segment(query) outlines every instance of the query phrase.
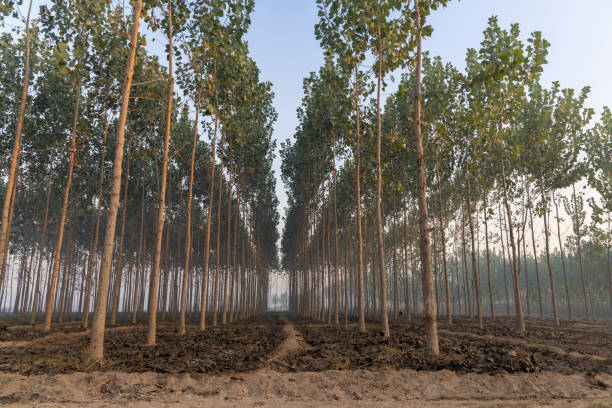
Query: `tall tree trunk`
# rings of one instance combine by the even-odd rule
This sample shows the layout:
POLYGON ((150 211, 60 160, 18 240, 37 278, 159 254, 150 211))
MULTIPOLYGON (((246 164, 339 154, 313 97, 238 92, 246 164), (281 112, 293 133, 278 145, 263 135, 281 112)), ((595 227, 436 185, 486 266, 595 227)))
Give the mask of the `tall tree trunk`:
POLYGON ((489 244, 488 223, 487 204, 486 195, 485 198, 485 202, 483 207, 483 211, 485 231, 485 236, 486 256, 487 264, 488 286, 490 302, 491 318, 495 321, 495 305, 493 291, 491 275, 490 255, 489 244))
POLYGON ((165 207, 167 180, 168 154, 170 136, 172 121, 172 112, 174 88, 173 63, 172 0, 168 0, 168 32, 169 44, 168 48, 169 68, 169 93, 168 97, 163 159, 162 170, 161 190, 159 196, 159 205, 156 226, 156 233, 154 251, 154 258, 151 273, 148 312, 148 322, 147 345, 154 345, 156 340, 157 300, 158 299, 159 273, 161 258, 161 251, 163 236, 165 207))
POLYGON ((359 329, 362 333, 366 331, 365 323, 364 292, 364 283, 363 245, 361 205, 360 176, 360 126, 360 112, 358 86, 358 69, 356 66, 355 71, 355 80, 354 84, 355 98, 356 126, 356 198, 358 247, 358 307, 359 329))
MULTIPOLYGON (((233 169, 230 159, 230 166, 228 170, 229 175, 228 188, 228 202, 227 206, 228 208, 227 221, 226 254, 226 271, 224 277, 224 293, 222 311, 222 324, 227 324, 227 314, 228 306, 229 286, 230 265, 231 239, 232 203, 232 185, 233 169)), ((231 142, 229 148, 231 152, 231 142)))
POLYGON ((579 217, 579 211, 576 194, 575 187, 574 183, 572 186, 573 191, 572 193, 572 197, 574 205, 575 221, 576 237, 576 241, 579 259, 579 264, 581 276, 581 280, 584 300, 585 310, 585 316, 587 321, 591 320, 590 319, 590 310, 588 296, 587 291, 587 287, 583 264, 582 253, 580 224, 579 217))
POLYGON ((549 235, 548 202, 545 192, 543 180, 542 161, 542 155, 540 151, 540 189, 542 201, 542 205, 544 206, 544 214, 543 214, 545 234, 545 244, 547 263, 551 289, 551 293, 553 312, 554 322, 555 326, 559 326, 559 318, 557 306, 556 292, 553 272, 550 257, 549 235))
POLYGON ((381 316, 381 324, 384 338, 390 338, 387 309, 386 278, 384 251, 384 228, 382 216, 382 165, 381 156, 382 134, 381 107, 382 62, 382 39, 380 17, 378 20, 378 67, 377 90, 377 184, 376 207, 376 226, 378 242, 378 262, 380 278, 380 294, 381 316))
POLYGON ((419 5, 419 0, 415 0, 417 39, 416 74, 416 95, 414 129, 416 148, 416 156, 418 179, 419 223, 420 237, 420 250, 423 291, 423 308, 426 336, 426 351, 431 358, 439 356, 439 349, 436 319, 436 307, 434 295, 431 259, 428 218, 428 211, 426 199, 426 189, 425 162, 421 130, 421 82, 422 56, 421 25, 419 5))
POLYGON ((124 192, 122 214, 122 218, 120 234, 120 242, 118 250, 118 263, 116 269, 116 274, 113 292, 113 298, 110 323, 113 327, 116 323, 116 319, 118 311, 119 298, 123 272, 123 260, 124 256, 123 252, 123 248, 125 232, 125 225, 128 201, 129 164, 130 160, 130 153, 128 148, 127 157, 126 174, 124 186, 124 192))
POLYGON ((556 214, 557 232, 561 258, 562 267, 564 278, 566 296, 567 302, 568 312, 568 316, 569 320, 573 320, 571 306, 571 301, 568 281, 566 269, 565 258, 563 247, 562 236, 561 238, 560 220, 558 206, 555 195, 553 191, 552 198, 553 202, 555 206, 556 214))
POLYGON ((195 156, 198 137, 198 129, 200 105, 200 92, 198 92, 196 103, 196 109, 194 127, 194 135, 192 143, 192 147, 190 167, 190 174, 187 204, 185 240, 185 256, 183 274, 183 278, 181 286, 181 302, 179 328, 179 334, 184 336, 186 329, 185 316, 186 296, 187 282, 189 278, 190 263, 191 251, 192 247, 191 240, 191 219, 192 207, 193 187, 195 160, 195 156))
POLYGON ((518 329, 521 333, 525 332, 525 325, 523 317, 522 302, 520 294, 520 290, 519 269, 517 251, 512 219, 512 215, 507 192, 504 158, 502 157, 501 163, 502 173, 503 200, 507 215, 508 229, 510 237, 510 242, 512 253, 512 264, 514 280, 515 298, 515 305, 518 329))
POLYGON ((36 280, 33 295, 32 308, 30 320, 30 324, 34 324, 39 301, 39 297, 41 272, 44 250, 49 208, 51 191, 51 175, 49 175, 48 178, 47 195, 44 220, 42 228, 40 244, 40 248, 37 266, 36 280))
POLYGON ((95 305, 89 349, 89 360, 100 362, 103 360, 103 348, 107 301, 116 223, 120 193, 125 127, 126 123, 136 49, 138 37, 138 32, 142 7, 142 0, 137 0, 134 9, 134 22, 126 71, 126 75, 117 130, 117 135, 109 209, 99 278, 100 282, 95 305))
MULTIPOLYGON (((27 100, 29 84, 30 52, 30 31, 29 29, 32 4, 32 0, 30 0, 26 21, 25 31, 26 39, 23 85, 17 121, 15 137, 6 189, 2 211, 2 215, 0 235, 0 265, 6 264, 5 255, 5 248, 8 247, 9 233, 9 213, 14 186, 16 183, 17 165, 20 153, 24 117, 27 100)), ((4 271, 0 279, 0 289, 2 288, 4 279, 4 271)))
POLYGON ((70 155, 67 180, 60 219, 58 237, 55 252, 56 253, 52 271, 51 281, 49 286, 45 312, 44 331, 49 332, 51 328, 51 322, 57 282, 61 257, 61 250, 63 241, 64 227, 69 201, 70 191, 76 154, 76 131, 78 119, 81 93, 81 80, 79 79, 77 86, 77 91, 71 135, 71 140, 70 155))
MULTIPOLYGON (((436 174, 438 181, 438 193, 439 205, 438 210, 442 249, 445 282, 446 288, 446 308, 448 324, 452 324, 452 319, 450 289, 448 269, 447 261, 446 244, 444 221, 442 193, 442 181, 440 177, 438 160, 436 156, 436 174)), ((490 278, 490 272, 489 274, 489 280, 490 278)), ((488 252, 488 245, 487 250, 488 252)))
MULTIPOLYGON (((202 295, 201 302, 202 309, 200 319, 200 330, 205 330, 206 328, 205 318, 206 314, 207 288, 209 269, 210 247, 210 231, 213 206, 214 181, 216 146, 216 142, 218 127, 218 116, 216 113, 215 118, 215 124, 212 143, 212 150, 211 167, 209 183, 209 205, 207 219, 203 271, 203 275, 201 295, 202 295)), ((181 313, 183 313, 184 308, 182 305, 181 313)))
MULTIPOLYGON (((219 175, 219 179, 217 209, 217 223, 216 227, 217 231, 216 238, 215 265, 215 272, 213 300, 213 326, 217 326, 218 322, 219 291, 219 278, 221 258, 220 249, 220 232, 222 212, 222 198, 223 176, 222 166, 219 175)), ((221 146, 223 142, 224 137, 222 136, 221 146)))
POLYGON ((472 267, 474 283, 476 291, 475 297, 476 297, 477 312, 478 318, 479 328, 483 330, 483 322, 481 298, 480 285, 480 278, 476 256, 475 235, 472 217, 471 198, 471 187, 469 172, 466 171, 466 178, 467 194, 466 196, 468 209, 467 213, 470 231, 471 243, 471 249, 472 267))
POLYGON ((333 182, 334 194, 333 198, 334 228, 334 321, 337 326, 339 323, 339 284, 338 263, 339 253, 338 244, 337 217, 337 189, 336 185, 337 179, 335 159, 335 137, 333 140, 333 182))
POLYGON ((97 253, 99 238, 102 194, 103 190, 105 153, 107 136, 109 124, 107 120, 104 131, 102 151, 100 165, 100 171, 96 215, 96 220, 94 236, 94 240, 87 266, 87 278, 83 317, 83 328, 87 329, 89 320, 89 314, 91 293, 93 274, 93 262, 97 253))

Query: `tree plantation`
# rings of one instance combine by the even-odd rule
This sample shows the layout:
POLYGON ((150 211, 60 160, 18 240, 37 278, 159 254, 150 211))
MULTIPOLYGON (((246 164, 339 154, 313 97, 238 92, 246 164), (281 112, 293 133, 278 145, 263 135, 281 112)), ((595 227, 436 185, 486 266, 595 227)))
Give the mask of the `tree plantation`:
MULTIPOLYGON (((301 5, 248 0, 0 0, 0 401, 11 404, 66 406, 120 406, 132 401, 181 406, 340 406, 354 402, 384 406, 439 406, 441 400, 473 406, 515 406, 517 399, 544 406, 607 406, 612 399, 612 113, 608 107, 592 107, 589 76, 577 90, 547 76, 552 47, 544 31, 527 32, 497 16, 479 22, 479 46, 465 49, 459 65, 427 50, 441 14, 469 6, 448 0, 313 0, 306 5, 316 16, 313 29, 321 64, 304 76, 292 134, 278 134, 283 108, 252 44, 258 10, 275 13, 301 5)), ((293 57, 270 48, 280 66, 293 57)))

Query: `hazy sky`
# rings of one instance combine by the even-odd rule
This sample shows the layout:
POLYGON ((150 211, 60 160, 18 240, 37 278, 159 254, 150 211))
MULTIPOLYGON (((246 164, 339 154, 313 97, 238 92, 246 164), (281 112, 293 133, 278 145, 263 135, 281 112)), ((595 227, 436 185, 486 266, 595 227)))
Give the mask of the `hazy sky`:
MULTIPOLYGON (((612 0, 464 0, 460 1, 450 1, 447 8, 435 12, 428 21, 434 28, 434 35, 425 41, 424 49, 463 69, 466 48, 478 48, 489 17, 496 14, 502 26, 506 28, 512 23, 520 23, 522 38, 527 38, 532 31, 542 31, 544 36, 550 43, 548 62, 543 75, 546 84, 558 79, 563 87, 581 88, 586 85, 592 86, 589 103, 600 114, 602 106, 612 104, 612 0)), ((309 72, 318 70, 323 61, 322 52, 314 35, 314 26, 317 20, 316 0, 257 0, 251 28, 246 38, 249 43, 251 52, 262 72, 262 78, 272 82, 275 95, 275 106, 279 116, 274 135, 278 143, 292 137, 297 124, 296 110, 302 97, 302 80, 309 72)), ((286 193, 279 174, 280 158, 276 158, 275 168, 277 172, 277 190, 281 205, 281 215, 286 204, 286 193)))

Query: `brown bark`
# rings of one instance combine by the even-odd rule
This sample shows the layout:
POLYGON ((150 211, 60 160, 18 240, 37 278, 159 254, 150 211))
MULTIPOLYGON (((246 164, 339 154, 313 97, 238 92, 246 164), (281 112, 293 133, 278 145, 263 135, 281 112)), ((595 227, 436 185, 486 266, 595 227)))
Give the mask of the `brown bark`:
MULTIPOLYGON (((26 35, 26 43, 24 67, 24 73, 22 91, 16 129, 14 145, 11 157, 11 161, 2 211, 2 215, 0 235, 0 265, 6 264, 5 253, 5 249, 8 245, 9 236, 8 229, 10 224, 9 219, 9 215, 10 205, 16 181, 16 176, 18 169, 17 165, 20 153, 24 117, 29 85, 30 51, 30 31, 29 29, 32 4, 32 0, 30 0, 26 21, 25 31, 26 35)), ((4 277, 4 270, 0 279, 0 289, 2 288, 4 277)))
POLYGON ((127 115, 134 63, 142 5, 142 0, 137 0, 134 9, 134 24, 131 37, 130 48, 126 70, 126 75, 118 124, 117 137, 112 179, 110 200, 99 280, 100 280, 98 294, 96 298, 89 351, 89 358, 93 361, 101 362, 103 358, 103 348, 107 298, 112 258, 117 213, 120 193, 125 127, 127 115))
POLYGON ((124 186, 124 192, 122 214, 122 218, 120 234, 120 242, 118 250, 118 264, 116 270, 116 274, 113 292, 113 298, 110 324, 114 326, 116 323, 116 318, 118 311, 118 307, 123 271, 123 248, 125 232, 125 226, 127 209, 128 199, 129 166, 130 159, 128 148, 127 157, 126 174, 124 186))
POLYGON ((90 256, 88 257, 86 290, 83 311, 83 322, 82 324, 83 328, 87 329, 89 320, 89 314, 91 294, 93 275, 93 262, 97 253, 99 238, 102 194, 103 190, 104 172, 105 149, 109 123, 107 122, 105 126, 103 140, 102 152, 100 164, 100 171, 97 202, 96 217, 95 229, 93 241, 93 245, 90 250, 90 256))
POLYGON ((46 304, 45 312, 44 331, 49 332, 51 328, 51 322, 57 282, 61 257, 61 250, 63 241, 64 227, 68 206, 74 166, 77 147, 76 146, 76 130, 77 126, 81 93, 81 80, 79 80, 77 86, 77 91, 73 121, 71 134, 70 157, 69 161, 68 174, 60 219, 58 237, 55 252, 56 253, 54 261, 49 289, 46 304))
POLYGON ((384 226, 382 216, 382 165, 381 156, 382 134, 381 105, 382 62, 382 38, 380 16, 378 22, 378 67, 377 90, 377 184, 376 207, 376 226, 378 242, 377 248, 378 250, 378 263, 380 278, 380 294, 381 316, 381 324, 384 338, 390 338, 387 309, 387 303, 384 250, 384 226))
POLYGON ((470 230, 471 246, 472 269, 476 295, 475 293, 476 300, 478 321, 480 330, 483 328, 483 322, 481 298, 480 285, 480 278, 476 256, 475 235, 472 217, 471 198, 471 186, 469 173, 466 171, 467 201, 467 213, 469 226, 470 230))
POLYGON ((363 253, 363 245, 361 205, 360 176, 360 158, 361 154, 360 139, 360 116, 358 78, 358 69, 356 66, 354 83, 355 99, 356 127, 356 147, 355 151, 356 161, 356 195, 357 225, 358 247, 358 308, 359 332, 366 332, 365 322, 364 295, 364 276, 363 253))
POLYGON ((421 80, 422 58, 421 22, 419 8, 419 0, 415 0, 417 39, 416 74, 416 95, 414 129, 416 149, 416 156, 418 179, 419 222, 420 242, 420 254, 422 269, 423 311, 426 335, 426 351, 430 358, 436 358, 439 354, 439 349, 436 319, 436 307, 434 295, 428 221, 428 211, 426 199, 425 161, 423 147, 421 129, 421 80))
POLYGON ((561 238, 560 220, 558 206, 555 195, 553 191, 552 198, 553 202, 555 206, 556 214, 557 232, 561 258, 563 274, 564 276, 565 289, 567 302, 568 312, 568 319, 572 320, 571 298, 570 296, 569 287, 566 269, 565 258, 563 247, 562 236, 561 238))
POLYGON ((512 219, 512 215, 507 193, 506 178, 504 163, 504 159, 502 156, 501 164, 502 174, 503 200, 507 215, 508 229, 512 254, 512 264, 514 280, 515 298, 515 306, 518 330, 522 333, 525 332, 525 325, 523 317, 522 302, 520 294, 520 285, 519 272, 518 259, 512 219))
POLYGON ((181 300, 179 328, 179 334, 181 335, 185 334, 186 327, 185 318, 186 295, 187 283, 189 278, 191 249, 191 223, 192 209, 193 187, 195 160, 195 156, 198 137, 198 131, 200 104, 200 93, 199 91, 196 101, 196 109, 194 127, 194 135, 192 143, 192 147, 190 169, 190 174, 187 204, 185 240, 185 256, 183 272, 183 278, 181 286, 181 300))
POLYGON ((38 307, 40 282, 41 272, 44 250, 45 241, 47 224, 48 220, 48 214, 50 201, 51 189, 51 177, 49 174, 48 178, 49 178, 47 189, 47 195, 44 220, 42 228, 38 261, 37 265, 37 269, 35 285, 33 293, 32 309, 31 314, 30 323, 33 324, 35 323, 35 317, 36 311, 38 307))
POLYGON ((166 125, 162 169, 161 190, 159 196, 159 204, 156 228, 156 233, 154 251, 154 258, 151 273, 148 312, 148 321, 147 344, 154 345, 156 340, 157 305, 159 282, 159 272, 161 257, 161 249, 163 236, 167 178, 168 156, 169 144, 172 120, 172 112, 174 88, 173 63, 173 45, 172 22, 172 0, 168 0, 168 30, 169 46, 168 50, 169 64, 169 91, 167 108, 166 125))
POLYGON ((580 224, 579 219, 579 211, 575 188, 575 184, 572 185, 573 191, 572 197, 574 205, 575 220, 576 240, 577 247, 579 259, 579 263, 583 293, 585 309, 585 316, 587 321, 590 320, 590 312, 589 301, 587 291, 587 287, 583 264, 582 253, 580 224))

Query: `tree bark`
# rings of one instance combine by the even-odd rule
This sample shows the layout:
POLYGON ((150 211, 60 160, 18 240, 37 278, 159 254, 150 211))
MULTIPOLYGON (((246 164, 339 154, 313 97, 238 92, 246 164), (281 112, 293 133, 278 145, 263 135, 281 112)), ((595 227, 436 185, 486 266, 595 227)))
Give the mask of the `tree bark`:
POLYGON ((434 295, 428 221, 428 211, 426 199, 425 161, 423 147, 421 129, 421 80, 422 58, 421 23, 420 19, 419 0, 415 0, 417 39, 416 74, 416 95, 414 129, 416 148, 416 159, 418 179, 419 221, 420 239, 420 253, 422 269, 423 295, 423 308, 426 336, 426 353, 433 359, 439 355, 439 349, 436 316, 436 307, 434 295))
MULTIPOLYGON (((9 236, 8 232, 9 222, 9 212, 11 204, 12 194, 16 180, 16 176, 18 169, 17 165, 20 153, 24 117, 27 100, 29 85, 30 51, 30 19, 32 4, 32 0, 30 0, 26 21, 25 31, 26 41, 23 84, 14 143, 11 159, 11 161, 2 211, 2 217, 0 235, 0 265, 6 264, 5 255, 5 249, 8 245, 9 236)), ((4 272, 0 279, 0 289, 2 288, 4 279, 4 272)))
POLYGON ((194 127, 194 135, 192 143, 192 147, 190 169, 190 174, 187 204, 185 240, 185 256, 183 272, 183 278, 181 286, 181 300, 179 328, 179 334, 184 336, 186 329, 185 314, 187 282, 189 278, 191 252, 192 248, 191 239, 191 227, 192 205, 195 158, 198 136, 198 131, 200 104, 200 93, 199 91, 196 101, 196 107, 194 127))
POLYGON ((96 298, 89 351, 89 357, 91 361, 101 362, 103 358, 104 331, 106 314, 106 307, 114 241, 116 222, 120 193, 125 127, 127 117, 129 100, 138 35, 142 5, 142 0, 137 0, 134 9, 134 22, 127 65, 125 82, 118 125, 117 136, 109 210, 99 279, 100 280, 98 294, 96 298))

